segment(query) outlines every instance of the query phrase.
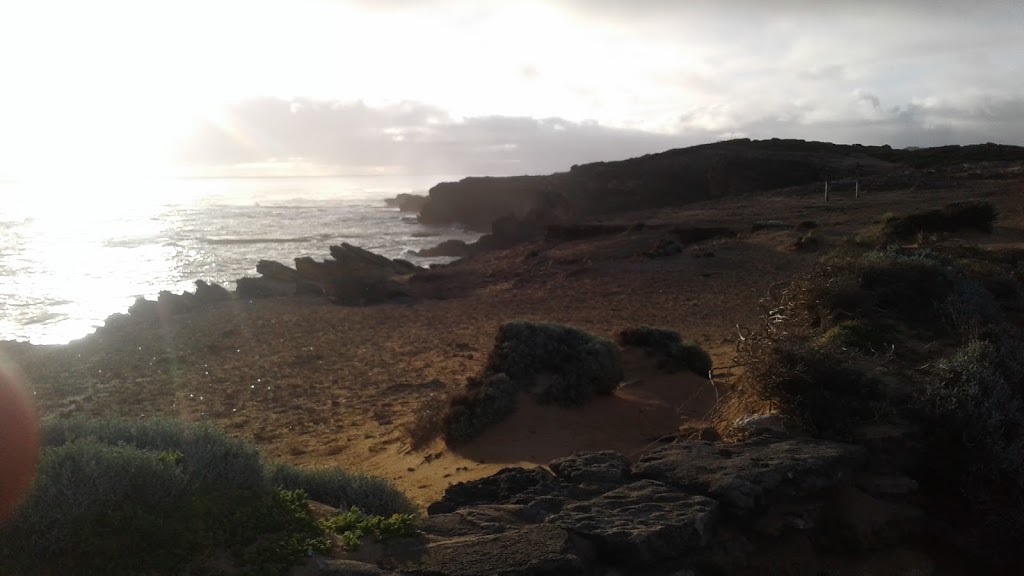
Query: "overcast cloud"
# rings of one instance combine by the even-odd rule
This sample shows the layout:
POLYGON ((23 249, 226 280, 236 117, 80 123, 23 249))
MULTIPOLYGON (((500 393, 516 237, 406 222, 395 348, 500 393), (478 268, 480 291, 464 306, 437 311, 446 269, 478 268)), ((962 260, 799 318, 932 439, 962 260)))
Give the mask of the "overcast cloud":
POLYGON ((82 150, 100 132, 105 140, 94 148, 117 158, 143 148, 146 133, 174 136, 173 157, 180 165, 208 172, 295 166, 317 173, 396 173, 503 174, 552 172, 583 162, 615 159, 726 138, 798 138, 903 147, 986 142, 1024 144, 1024 4, 1016 1, 880 1, 706 1, 570 0, 566 2, 266 0, 184 0, 155 9, 125 0, 97 0, 68 14, 59 0, 24 1, 0 8, 0 62, 11 90, 0 96, 0 120, 15 128, 0 138, 0 151, 20 152, 27 133, 46 132, 38 150, 52 149, 54 141, 72 142, 60 150, 82 150))

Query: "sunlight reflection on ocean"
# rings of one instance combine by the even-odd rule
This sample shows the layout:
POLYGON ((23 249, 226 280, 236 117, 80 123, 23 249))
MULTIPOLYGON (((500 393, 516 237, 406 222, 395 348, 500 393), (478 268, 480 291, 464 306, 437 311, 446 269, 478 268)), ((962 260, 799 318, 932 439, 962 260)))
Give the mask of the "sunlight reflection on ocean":
POLYGON ((290 264, 295 257, 328 258, 330 245, 349 242, 393 258, 400 257, 422 264, 444 259, 418 259, 407 253, 453 238, 471 241, 478 235, 453 228, 428 227, 384 204, 384 199, 403 192, 422 191, 445 177, 410 179, 369 177, 357 178, 182 179, 145 183, 103 183, 102 192, 92 194, 89 186, 78 185, 80 192, 51 189, 75 184, 0 182, 0 340, 26 340, 39 344, 61 344, 90 333, 111 314, 126 311, 138 295, 154 299, 160 290, 191 291, 197 278, 233 286, 233 279, 254 274, 257 260, 270 259, 290 264))

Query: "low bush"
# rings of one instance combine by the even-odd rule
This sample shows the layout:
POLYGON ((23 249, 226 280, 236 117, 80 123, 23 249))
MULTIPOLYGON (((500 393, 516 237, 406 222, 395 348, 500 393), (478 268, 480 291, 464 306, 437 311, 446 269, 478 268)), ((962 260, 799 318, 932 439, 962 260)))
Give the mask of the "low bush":
POLYGON ((387 515, 399 513, 414 513, 417 507, 399 490, 387 480, 377 477, 353 473, 337 468, 300 468, 285 464, 277 464, 271 467, 270 480, 272 485, 285 490, 301 490, 311 499, 342 510, 357 507, 373 515, 387 515))
POLYGON ((919 234, 952 233, 972 229, 991 233, 997 214, 995 208, 989 201, 963 201, 947 205, 941 209, 934 209, 905 215, 887 214, 882 219, 882 237, 890 241, 911 239, 919 234))
POLYGON ((708 353, 695 343, 691 342, 683 342, 678 332, 646 326, 623 329, 617 337, 619 343, 624 346, 638 347, 646 350, 648 354, 659 358, 659 367, 670 371, 687 370, 706 378, 713 367, 712 361, 708 353))
POLYGON ((880 351, 885 342, 882 332, 875 326, 865 321, 847 320, 841 322, 826 332, 822 337, 822 342, 827 345, 860 351, 880 351))
POLYGON ((502 373, 489 376, 469 379, 461 392, 453 396, 442 419, 442 427, 446 441, 455 442, 470 440, 480 435, 487 427, 504 419, 515 410, 520 390, 520 386, 502 373))
POLYGON ((1018 251, 995 251, 962 247, 939 247, 931 250, 890 248, 825 258, 816 270, 787 286, 775 287, 764 303, 765 320, 760 329, 741 331, 736 362, 744 369, 722 418, 752 405, 765 403, 791 421, 803 422, 816 435, 852 440, 851 431, 880 422, 914 429, 921 434, 902 446, 916 456, 907 472, 920 482, 932 514, 957 530, 948 533, 951 542, 972 552, 975 560, 1009 573, 1021 573, 1017 549, 1024 534, 1024 327, 1024 290, 1018 251), (874 349, 881 340, 889 350, 869 358, 858 354, 866 347, 874 349))
POLYGON ((744 382, 745 392, 754 394, 757 400, 769 403, 773 410, 819 435, 834 438, 847 438, 854 425, 867 419, 875 414, 884 398, 877 381, 828 352, 800 342, 780 343, 770 345, 745 365, 746 373, 744 382))
POLYGON ((449 396, 439 392, 433 392, 416 408, 410 419, 404 426, 405 435, 409 439, 410 447, 414 450, 420 450, 427 446, 434 440, 444 435, 443 418, 449 404, 449 396))
POLYGON ((525 389, 533 388, 539 376, 545 376, 551 384, 538 391, 538 400, 554 402, 566 406, 582 405, 594 395, 611 393, 622 380, 623 376, 620 351, 614 342, 592 335, 573 327, 549 323, 521 321, 512 321, 501 326, 484 371, 487 375, 504 374, 525 389))
POLYGON ((451 397, 440 425, 447 442, 465 441, 479 436, 485 428, 504 419, 515 410, 521 392, 529 392, 537 403, 556 403, 562 406, 581 406, 595 395, 611 393, 623 379, 621 355, 616 343, 589 334, 573 327, 541 322, 513 321, 501 325, 481 376, 469 379, 461 391, 451 397))
POLYGON ((228 559, 238 574, 281 574, 310 551, 326 551, 331 543, 306 504, 305 487, 326 502, 343 502, 383 513, 408 512, 413 507, 386 481, 335 471, 304 472, 266 462, 254 446, 230 438, 210 427, 169 420, 76 419, 49 421, 42 428, 43 448, 36 480, 20 511, 10 524, 0 528, 0 574, 174 574, 207 572, 214 559, 228 559))

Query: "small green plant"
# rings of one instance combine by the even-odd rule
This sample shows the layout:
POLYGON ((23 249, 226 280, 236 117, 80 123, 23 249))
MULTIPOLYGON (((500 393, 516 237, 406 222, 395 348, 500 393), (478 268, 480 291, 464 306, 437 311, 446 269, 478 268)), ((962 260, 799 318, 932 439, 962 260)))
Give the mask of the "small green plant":
POLYGON ((377 515, 368 515, 364 513, 357 507, 352 507, 348 511, 328 520, 321 522, 325 529, 338 535, 343 547, 348 550, 354 551, 359 549, 364 538, 371 537, 379 542, 394 538, 415 536, 419 533, 414 526, 415 514, 394 514, 388 517, 377 515))
POLYGON ((345 508, 356 506, 373 514, 409 513, 416 510, 416 506, 399 490, 390 482, 381 478, 348 472, 338 468, 300 468, 285 464, 277 464, 270 467, 270 481, 273 486, 287 490, 301 490, 311 499, 338 508, 345 508))
POLYGON ((865 321, 853 320, 848 320, 839 323, 822 336, 822 342, 826 344, 860 351, 879 351, 884 344, 882 333, 873 325, 865 321))
POLYGON ((648 354, 659 358, 659 367, 670 371, 687 370, 703 377, 707 377, 713 366, 710 355, 694 342, 683 342, 678 332, 646 326, 623 329, 618 335, 618 340, 621 345, 643 348, 648 354))

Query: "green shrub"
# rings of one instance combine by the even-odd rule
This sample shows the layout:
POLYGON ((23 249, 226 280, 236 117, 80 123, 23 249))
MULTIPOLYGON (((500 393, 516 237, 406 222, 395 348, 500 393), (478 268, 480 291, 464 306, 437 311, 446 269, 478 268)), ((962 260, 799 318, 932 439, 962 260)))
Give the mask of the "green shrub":
MULTIPOLYGON (((905 444, 917 457, 906 471, 921 483, 933 513, 945 524, 958 526, 952 538, 984 561, 1014 558, 1024 531, 1024 333, 1021 323, 1022 293, 1019 251, 994 251, 962 247, 940 247, 930 251, 891 248, 827 259, 809 275, 771 293, 763 330, 744 332, 736 353, 744 372, 730 401, 734 408, 764 402, 787 417, 805 423, 821 436, 853 439, 848 432, 878 421, 914 428, 921 434, 905 444), (871 359, 839 354, 836 346, 813 347, 815 341, 857 348, 878 343, 881 325, 889 328, 886 338, 900 338, 891 353, 871 359)), ((1004 573, 1020 573, 1018 563, 1004 573)))
POLYGON ((822 340, 825 344, 862 351, 879 351, 884 344, 883 336, 877 327, 865 321, 849 320, 839 323, 823 335, 822 340))
POLYGON ((180 465, 190 484, 196 487, 230 487, 236 489, 255 489, 265 486, 265 472, 261 454, 255 446, 230 437, 210 426, 169 419, 133 420, 118 418, 90 419, 84 418, 50 420, 42 431, 42 443, 44 447, 57 447, 79 441, 88 440, 107 445, 122 445, 148 451, 181 453, 180 465))
POLYGON ((267 575, 284 573, 309 551, 326 551, 331 543, 309 510, 303 490, 278 490, 277 485, 306 486, 355 505, 387 512, 412 510, 408 501, 382 480, 337 471, 297 472, 281 465, 269 472, 257 449, 208 427, 167 420, 142 421, 77 419, 49 421, 42 428, 43 448, 36 480, 16 518, 0 529, 0 574, 172 574, 208 572, 214 558, 229 558, 238 574, 267 575))
POLYGON ((621 345, 642 348, 646 350, 648 354, 659 358, 659 367, 669 370, 688 370, 702 377, 707 377, 713 366, 710 355, 694 342, 683 342, 678 332, 646 326, 623 329, 618 335, 618 341, 621 345))
POLYGON ((375 515, 388 515, 398 513, 413 513, 417 507, 390 482, 381 478, 359 474, 353 474, 337 468, 324 468, 306 469, 284 464, 278 464, 272 468, 271 481, 273 485, 286 490, 302 490, 311 499, 341 509, 347 509, 355 506, 375 515))
POLYGON ((882 218, 882 237, 889 240, 906 240, 922 233, 954 233, 962 230, 973 229, 991 233, 997 214, 993 204, 985 201, 963 201, 947 205, 941 209, 935 209, 904 215, 888 213, 882 218))
POLYGON ((846 438, 855 423, 864 421, 875 414, 884 398, 877 381, 826 351, 816 349, 802 342, 780 342, 769 347, 757 358, 746 365, 745 386, 761 400, 770 402, 775 410, 826 437, 846 438))
POLYGON ((525 388, 535 385, 539 376, 547 376, 549 384, 536 391, 537 399, 542 402, 553 402, 567 406, 582 405, 594 395, 611 393, 623 378, 621 356, 616 345, 611 341, 591 335, 573 327, 541 322, 514 321, 501 325, 485 369, 484 374, 504 374, 525 388))
POLYGON ((40 462, 35 485, 14 524, 0 534, 0 567, 12 566, 28 572, 40 568, 55 557, 68 567, 76 565, 85 572, 98 573, 108 563, 112 572, 144 571, 187 561, 187 554, 199 544, 190 540, 192 532, 174 527, 188 501, 186 493, 187 479, 178 467, 161 458, 159 453, 142 451, 130 447, 105 445, 90 441, 82 441, 46 450, 40 462), (139 549, 147 549, 147 554, 134 554, 139 549), (151 550, 154 540, 162 544, 151 550))
POLYGON ((965 496, 975 514, 984 519, 984 528, 973 528, 971 536, 999 550, 1014 549, 1024 534, 1024 428, 1024 360, 1024 339, 1018 335, 998 343, 972 339, 950 357, 938 362, 935 376, 924 388, 923 402, 935 425, 930 430, 935 479, 949 479, 949 489, 965 496))
POLYGON ((502 373, 485 377, 469 379, 461 392, 453 396, 447 410, 442 419, 442 427, 446 441, 455 442, 470 440, 480 435, 485 428, 504 419, 515 410, 520 390, 520 386, 502 373))
POLYGON ((418 532, 413 524, 415 516, 411 514, 394 514, 388 517, 377 515, 368 515, 364 513, 356 506, 324 522, 325 528, 339 536, 343 546, 349 550, 357 550, 361 547, 362 539, 369 536, 379 542, 394 538, 416 536, 418 532))

